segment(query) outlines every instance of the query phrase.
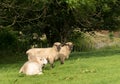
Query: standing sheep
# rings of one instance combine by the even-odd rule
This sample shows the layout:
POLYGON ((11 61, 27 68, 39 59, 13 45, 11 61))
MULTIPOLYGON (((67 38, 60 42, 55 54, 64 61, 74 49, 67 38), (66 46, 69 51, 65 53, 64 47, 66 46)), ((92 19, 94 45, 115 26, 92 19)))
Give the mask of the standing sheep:
POLYGON ((61 64, 64 64, 64 60, 67 59, 68 59, 73 47, 73 43, 72 42, 69 42, 65 43, 65 45, 63 47, 62 46, 60 51, 58 55, 58 56, 60 60, 61 64))
POLYGON ((38 75, 42 74, 42 69, 43 65, 47 64, 47 60, 45 58, 41 58, 36 56, 37 57, 37 61, 27 61, 21 68, 19 72, 19 73, 23 73, 27 75, 37 75, 38 73, 38 75))
POLYGON ((53 46, 54 47, 44 48, 34 48, 30 49, 25 53, 28 55, 28 59, 29 61, 34 60, 34 56, 45 57, 47 59, 53 69, 53 65, 54 61, 58 59, 58 55, 61 48, 61 43, 57 42, 55 42, 53 46))

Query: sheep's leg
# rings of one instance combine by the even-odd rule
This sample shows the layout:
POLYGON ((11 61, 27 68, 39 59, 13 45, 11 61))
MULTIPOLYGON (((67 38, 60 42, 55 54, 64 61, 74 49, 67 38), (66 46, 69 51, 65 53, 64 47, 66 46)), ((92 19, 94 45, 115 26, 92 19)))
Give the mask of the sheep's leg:
POLYGON ((61 64, 64 64, 65 57, 61 57, 60 60, 61 64))
POLYGON ((54 68, 54 59, 50 58, 52 59, 49 59, 49 61, 51 68, 54 68))
POLYGON ((20 68, 19 73, 22 73, 24 68, 24 65, 20 68))
POLYGON ((64 64, 64 61, 62 59, 61 64, 64 64))
POLYGON ((55 65, 51 64, 51 68, 54 68, 54 66, 55 65))

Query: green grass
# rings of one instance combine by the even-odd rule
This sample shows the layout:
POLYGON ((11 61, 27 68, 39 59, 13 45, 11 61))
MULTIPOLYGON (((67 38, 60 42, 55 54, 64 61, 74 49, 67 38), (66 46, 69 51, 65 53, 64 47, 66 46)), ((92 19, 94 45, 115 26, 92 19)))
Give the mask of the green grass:
MULTIPOLYGON (((9 61, 0 64, 0 84, 120 84, 120 49, 107 49, 109 50, 104 50, 89 52, 75 52, 71 53, 70 58, 67 60, 66 60, 64 65, 60 65, 59 61, 55 62, 55 67, 52 69, 50 69, 49 64, 43 69, 44 74, 37 76, 39 75, 31 76, 27 76, 23 74, 20 74, 18 73, 20 68, 27 59, 22 60, 21 56, 19 59, 19 60, 13 62, 9 61)), ((25 58, 24 55, 23 58, 25 58)))

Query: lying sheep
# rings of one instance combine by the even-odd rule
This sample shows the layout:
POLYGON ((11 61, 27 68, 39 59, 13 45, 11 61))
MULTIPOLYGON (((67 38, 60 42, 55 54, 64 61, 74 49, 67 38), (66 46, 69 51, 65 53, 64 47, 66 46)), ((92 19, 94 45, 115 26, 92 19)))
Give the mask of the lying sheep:
POLYGON ((38 73, 38 75, 42 74, 42 69, 43 65, 47 64, 47 60, 45 58, 41 58, 36 56, 37 61, 27 61, 21 68, 19 72, 19 73, 23 73, 27 75, 37 75, 38 73))
POLYGON ((61 48, 61 43, 57 42, 55 42, 53 46, 54 47, 44 48, 35 48, 29 49, 26 53, 28 56, 28 60, 30 61, 34 60, 34 56, 45 57, 47 59, 53 69, 53 65, 54 61, 58 59, 58 55, 61 48))
POLYGON ((64 60, 69 58, 69 56, 73 47, 73 43, 72 42, 69 42, 65 43, 65 45, 63 47, 62 46, 60 51, 58 55, 58 56, 60 60, 61 64, 64 64, 64 60))

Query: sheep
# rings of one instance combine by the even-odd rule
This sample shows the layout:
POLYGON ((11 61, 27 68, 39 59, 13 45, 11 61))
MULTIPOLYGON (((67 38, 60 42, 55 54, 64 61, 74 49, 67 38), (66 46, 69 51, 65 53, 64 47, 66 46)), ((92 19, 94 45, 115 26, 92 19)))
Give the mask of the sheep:
POLYGON ((58 55, 58 56, 60 60, 61 64, 64 64, 64 60, 67 59, 68 59, 73 47, 73 43, 72 42, 69 42, 65 43, 65 45, 63 47, 62 46, 60 51, 58 55))
POLYGON ((36 56, 37 61, 29 61, 25 62, 23 66, 21 68, 19 72, 19 73, 23 73, 27 75, 37 75, 38 73, 38 75, 42 74, 42 68, 46 63, 47 65, 47 60, 45 58, 41 58, 36 56))
POLYGON ((28 49, 30 50, 26 51, 27 56, 28 54, 28 60, 30 61, 34 60, 34 57, 32 56, 36 56, 36 55, 40 57, 45 57, 48 61, 53 69, 54 66, 53 65, 55 60, 59 59, 58 58, 58 55, 61 48, 61 43, 59 42, 55 42, 53 46, 54 47, 44 48, 36 48, 28 49))

